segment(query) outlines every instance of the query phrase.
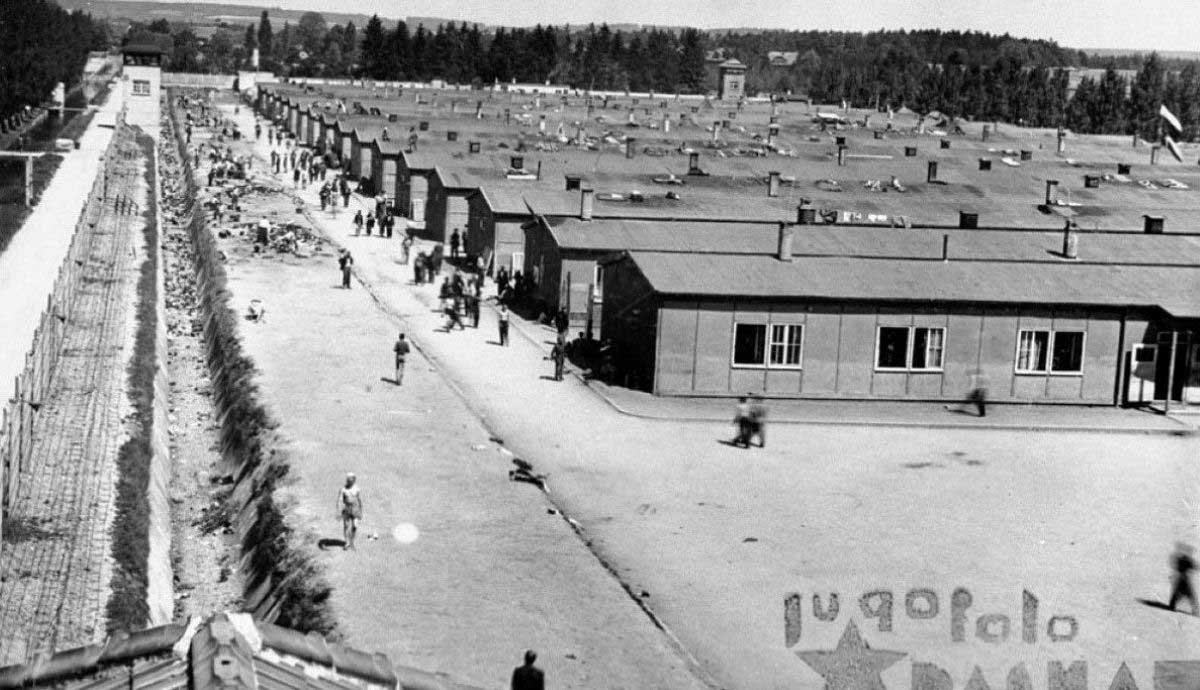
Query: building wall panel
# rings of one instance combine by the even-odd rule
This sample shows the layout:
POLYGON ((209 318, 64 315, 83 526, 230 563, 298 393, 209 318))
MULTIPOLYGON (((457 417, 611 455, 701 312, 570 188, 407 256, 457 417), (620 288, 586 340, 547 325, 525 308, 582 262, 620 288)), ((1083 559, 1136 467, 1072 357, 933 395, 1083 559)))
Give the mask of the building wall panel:
POLYGON ((1112 403, 1121 384, 1118 376, 1120 368, 1124 360, 1121 338, 1121 326, 1120 317, 1115 314, 1096 314, 1088 321, 1087 340, 1085 345, 1084 378, 1082 385, 1081 398, 1087 402, 1112 403))
POLYGON ((837 391, 838 355, 841 316, 839 308, 822 306, 813 308, 806 316, 805 325, 803 357, 803 392, 807 395, 834 395, 837 391))
MULTIPOLYGON (((966 393, 971 383, 971 377, 979 365, 981 344, 980 338, 984 317, 980 310, 973 313, 951 314, 947 315, 945 350, 944 373, 941 378, 942 390, 941 395, 952 398, 966 393)), ((994 385, 1000 381, 992 381, 994 385)))
POLYGON ((657 385, 661 393, 691 393, 693 389, 693 372, 695 352, 697 320, 697 307, 695 303, 683 302, 666 302, 660 310, 657 385))
POLYGON ((699 392, 709 392, 724 393, 730 392, 731 381, 732 313, 725 305, 703 303, 698 306, 697 315, 697 330, 695 363, 695 390, 699 392))
POLYGON ((998 400, 1011 399, 1014 394, 1014 364, 1018 316, 1016 310, 989 310, 982 317, 983 324, 979 356, 980 367, 990 384, 989 396, 998 400))
POLYGON ((845 396, 869 396, 872 392, 871 387, 874 361, 877 315, 874 310, 868 310, 856 307, 847 307, 842 316, 840 338, 840 353, 838 365, 838 394, 845 396))

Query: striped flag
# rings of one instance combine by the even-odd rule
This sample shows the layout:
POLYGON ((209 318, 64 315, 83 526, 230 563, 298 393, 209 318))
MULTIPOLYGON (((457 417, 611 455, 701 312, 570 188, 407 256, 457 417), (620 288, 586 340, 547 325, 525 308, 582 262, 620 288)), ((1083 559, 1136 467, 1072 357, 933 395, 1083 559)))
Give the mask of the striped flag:
POLYGON ((1171 124, 1171 125, 1177 132, 1182 133, 1183 131, 1182 126, 1178 118, 1163 104, 1160 107, 1160 115, 1171 124))
POLYGON ((1164 135, 1164 141, 1171 154, 1175 157, 1177 161, 1182 163, 1183 159, 1181 151, 1178 145, 1169 135, 1164 135))

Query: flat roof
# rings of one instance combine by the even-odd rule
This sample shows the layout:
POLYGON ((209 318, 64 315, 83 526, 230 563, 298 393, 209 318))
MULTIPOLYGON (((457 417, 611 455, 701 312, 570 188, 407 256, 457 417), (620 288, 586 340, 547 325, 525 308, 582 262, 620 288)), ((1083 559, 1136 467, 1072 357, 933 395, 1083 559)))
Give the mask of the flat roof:
POLYGON ((1193 266, 1141 268, 1094 264, 896 259, 869 260, 841 257, 798 257, 789 263, 768 255, 643 252, 628 252, 628 256, 658 294, 701 297, 731 297, 945 303, 1037 304, 1082 307, 1156 307, 1182 318, 1200 318, 1200 269, 1193 266))
MULTIPOLYGON (((995 261, 1058 265, 1069 261, 1061 256, 1063 237, 1062 232, 1015 232, 999 230, 949 230, 803 225, 793 225, 793 256, 850 257, 869 259, 940 259, 944 238, 951 261, 995 261)), ((569 249, 605 251, 648 250, 694 253, 775 255, 780 229, 777 223, 746 224, 742 223, 658 221, 648 220, 555 218, 546 221, 558 246, 569 249)), ((1102 264, 1135 267, 1176 266, 1200 268, 1200 237, 1188 235, 1147 235, 1116 233, 1079 233, 1075 264, 1102 264)))

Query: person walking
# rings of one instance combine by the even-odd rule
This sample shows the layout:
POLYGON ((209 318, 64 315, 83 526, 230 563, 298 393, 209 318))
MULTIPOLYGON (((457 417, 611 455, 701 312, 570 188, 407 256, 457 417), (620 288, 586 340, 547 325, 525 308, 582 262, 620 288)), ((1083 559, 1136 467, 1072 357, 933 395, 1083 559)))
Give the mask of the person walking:
POLYGON ((405 367, 406 358, 410 351, 410 347, 403 332, 401 332, 393 348, 394 352, 395 374, 394 383, 398 386, 402 385, 405 367))
POLYGON ((1200 616, 1200 604, 1191 583, 1191 573, 1198 568, 1193 557, 1193 547, 1183 543, 1176 543, 1176 550, 1172 557, 1172 589, 1169 600, 1168 605, 1171 610, 1176 610, 1177 603, 1184 599, 1190 602, 1192 615, 1200 616))
POLYGON ((509 323, 510 315, 507 306, 502 304, 499 309, 498 316, 499 338, 501 346, 508 346, 509 342, 509 323))
POLYGON ((751 427, 751 411, 746 397, 739 397, 735 413, 734 423, 736 434, 732 442, 733 445, 745 448, 749 448, 749 443, 751 427))
POLYGON ((986 406, 988 394, 988 381, 982 370, 976 368, 970 376, 970 388, 965 401, 961 404, 954 407, 947 405, 945 409, 955 412, 967 413, 966 407, 974 405, 978 417, 986 417, 986 406))
POLYGON ((532 650, 527 650, 524 655, 524 664, 514 669, 511 680, 510 690, 545 690, 544 671, 534 666, 538 655, 532 650))
POLYGON ((383 230, 386 234, 387 239, 391 239, 393 236, 393 232, 395 224, 395 218, 390 209, 386 209, 383 224, 383 230))
POLYGON ((353 223, 355 230, 354 235, 359 236, 362 230, 364 224, 364 220, 361 209, 358 209, 353 219, 353 223))
POLYGON ((376 222, 376 217, 372 212, 368 212, 365 223, 366 231, 366 236, 370 237, 376 222))
POLYGON ((456 227, 452 232, 452 233, 449 239, 450 249, 450 256, 451 260, 457 260, 459 256, 460 236, 458 229, 456 227))
POLYGON ((554 377, 555 381, 562 381, 563 377, 565 361, 565 343, 562 337, 559 337, 552 349, 550 356, 554 363, 554 377))
POLYGON ((353 258, 348 250, 342 249, 340 252, 338 261, 342 276, 342 287, 345 289, 351 289, 351 279, 353 262, 353 258))
POLYGON ((469 315, 472 321, 473 328, 478 329, 480 318, 480 304, 481 300, 478 294, 470 294, 466 296, 466 304, 469 315))
POLYGON ((412 236, 406 232, 401 244, 401 264, 404 265, 409 264, 411 248, 413 244, 412 236))
POLYGON ((764 402, 761 396, 756 395, 751 398, 749 409, 749 420, 750 432, 747 438, 747 445, 749 446, 756 436, 758 439, 758 444, 760 448, 765 448, 765 430, 767 414, 767 410, 764 402))
POLYGON ((338 497, 338 506, 343 525, 344 550, 355 550, 355 539, 363 512, 361 494, 356 482, 356 475, 352 473, 347 473, 344 486, 340 489, 338 497))
POLYGON ((343 208, 348 207, 351 194, 351 191, 349 185, 344 176, 340 178, 340 189, 343 200, 343 208))

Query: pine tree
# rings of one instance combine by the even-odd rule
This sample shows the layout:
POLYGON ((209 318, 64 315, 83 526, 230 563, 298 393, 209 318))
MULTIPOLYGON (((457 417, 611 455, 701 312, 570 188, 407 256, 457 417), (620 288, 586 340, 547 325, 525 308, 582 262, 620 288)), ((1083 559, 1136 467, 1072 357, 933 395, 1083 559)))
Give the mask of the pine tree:
POLYGON ((274 39, 271 24, 268 16, 268 12, 265 9, 261 14, 257 32, 257 45, 260 51, 260 64, 265 69, 267 64, 273 64, 273 53, 274 39))
POLYGON ((361 49, 361 59, 363 75, 370 79, 386 79, 388 58, 386 54, 387 44, 382 23, 378 15, 373 15, 367 23, 363 33, 363 37, 361 49))

